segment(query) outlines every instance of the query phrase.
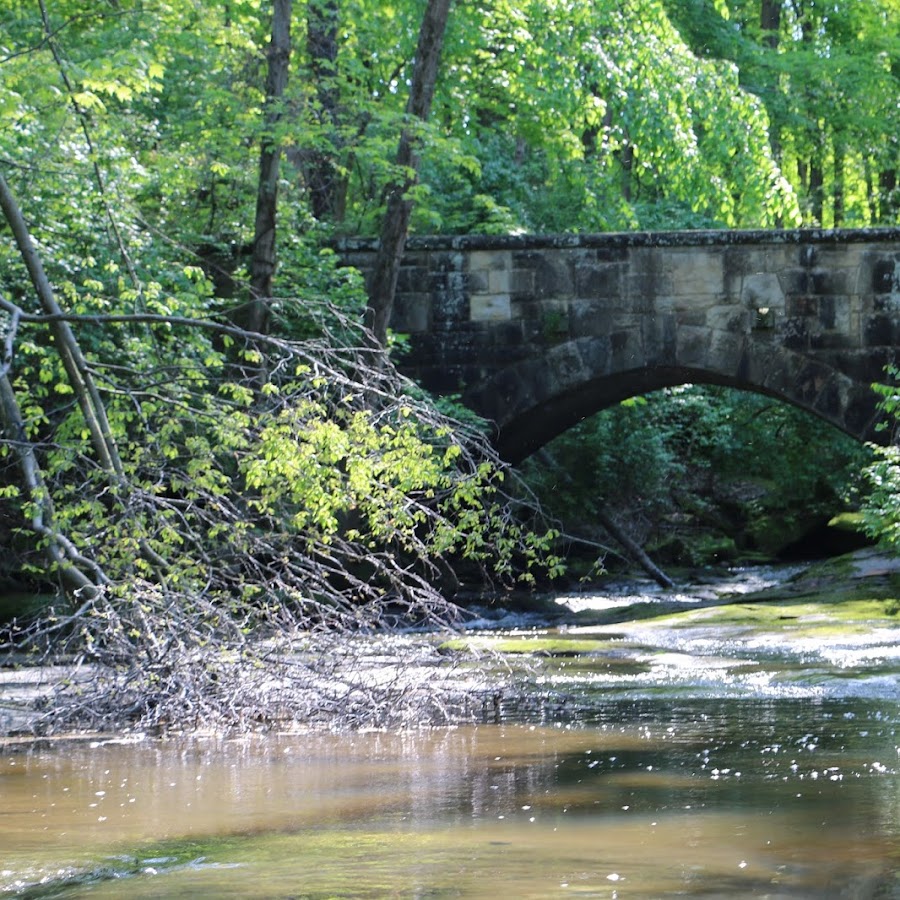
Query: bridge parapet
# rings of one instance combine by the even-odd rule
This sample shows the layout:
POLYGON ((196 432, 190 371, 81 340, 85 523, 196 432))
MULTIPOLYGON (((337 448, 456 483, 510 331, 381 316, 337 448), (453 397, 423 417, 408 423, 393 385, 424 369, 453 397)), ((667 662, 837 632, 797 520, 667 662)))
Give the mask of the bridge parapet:
MULTIPOLYGON (((410 239, 401 271, 392 327, 411 336, 411 349, 402 366, 434 392, 460 394, 474 409, 497 423, 500 450, 515 461, 581 418, 636 393, 685 382, 710 382, 765 392, 803 406, 860 438, 872 438, 876 403, 870 387, 900 348, 900 229, 861 230, 729 231, 543 236, 459 236, 410 239)), ((338 248, 345 261, 367 272, 374 260, 375 243, 349 239, 338 248)))

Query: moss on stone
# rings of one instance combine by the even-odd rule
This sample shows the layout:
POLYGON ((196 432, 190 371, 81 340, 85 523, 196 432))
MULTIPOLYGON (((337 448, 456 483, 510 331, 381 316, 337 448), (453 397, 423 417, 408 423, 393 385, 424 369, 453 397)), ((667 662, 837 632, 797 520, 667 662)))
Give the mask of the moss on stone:
POLYGON ((890 614, 883 598, 867 596, 848 599, 844 594, 823 595, 815 600, 785 599, 751 602, 742 602, 686 611, 654 620, 650 627, 678 629, 743 626, 759 633, 786 631, 797 637, 800 632, 811 634, 854 634, 865 633, 875 628, 896 626, 896 618, 890 614))
POLYGON ((441 650, 454 651, 489 651, 504 654, 554 656, 568 656, 605 653, 612 649, 612 642, 608 639, 567 638, 563 635, 547 636, 542 634, 541 636, 477 635, 451 639, 441 645, 441 650))

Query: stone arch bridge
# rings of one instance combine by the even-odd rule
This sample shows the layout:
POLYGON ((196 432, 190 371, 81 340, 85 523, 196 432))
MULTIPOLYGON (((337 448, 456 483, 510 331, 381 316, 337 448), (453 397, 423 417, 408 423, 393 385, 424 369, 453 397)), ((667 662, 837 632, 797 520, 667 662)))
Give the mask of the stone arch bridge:
MULTIPOLYGON (((497 449, 514 464, 586 416, 631 396, 687 382, 719 384, 761 392, 807 409, 860 439, 874 439, 877 414, 871 383, 882 378, 884 366, 900 357, 900 228, 852 230, 727 231, 545 236, 467 236, 411 238, 404 256, 391 326, 410 337, 410 347, 400 366, 435 393, 459 394, 468 406, 496 424, 497 449)), ((342 260, 367 272, 373 264, 376 242, 346 238, 338 247, 342 260)))

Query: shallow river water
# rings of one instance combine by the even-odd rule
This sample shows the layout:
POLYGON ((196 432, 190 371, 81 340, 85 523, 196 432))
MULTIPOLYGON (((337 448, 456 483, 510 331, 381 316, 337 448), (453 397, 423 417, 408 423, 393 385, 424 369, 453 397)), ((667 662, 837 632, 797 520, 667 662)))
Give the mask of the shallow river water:
MULTIPOLYGON (((823 647, 754 645, 735 634, 661 631, 653 638, 599 631, 610 639, 610 652, 548 658, 529 670, 531 700, 495 709, 492 724, 391 733, 318 734, 157 741, 87 740, 45 744, 0 744, 0 893, 29 897, 490 898, 596 897, 609 898, 900 898, 900 699, 898 695, 897 630, 823 647)), ((584 633, 572 628, 554 638, 584 640, 584 633)), ((544 633, 518 630, 512 635, 530 641, 544 633)))

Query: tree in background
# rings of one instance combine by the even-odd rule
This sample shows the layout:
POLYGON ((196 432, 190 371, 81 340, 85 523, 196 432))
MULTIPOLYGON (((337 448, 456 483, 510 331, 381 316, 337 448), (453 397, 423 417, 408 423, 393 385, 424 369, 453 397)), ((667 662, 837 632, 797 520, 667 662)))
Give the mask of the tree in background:
POLYGON ((895 102, 900 90, 900 8, 891 1, 821 3, 811 0, 671 0, 665 5, 687 41, 699 54, 733 61, 739 68, 741 85, 764 102, 776 161, 800 199, 804 224, 829 226, 891 223, 897 220, 896 172, 900 155, 900 113, 895 102))
POLYGON ((435 153, 423 161, 436 197, 428 204, 429 230, 494 231, 597 231, 635 228, 713 226, 760 226, 797 221, 796 199, 772 157, 764 108, 757 98, 741 89, 734 64, 696 56, 683 41, 658 0, 538 0, 524 5, 492 0, 476 5, 466 18, 451 25, 445 61, 447 76, 436 100, 435 116, 456 154, 435 140, 435 153))
POLYGON ((415 128, 428 120, 436 86, 439 61, 452 0, 429 0, 422 21, 411 80, 406 113, 409 118, 401 130, 395 165, 399 176, 385 187, 387 197, 378 250, 369 284, 368 323, 376 342, 383 347, 387 345, 387 333, 414 202, 410 194, 418 179, 420 138, 415 134, 415 128))
POLYGON ((276 261, 276 228, 281 151, 278 127, 284 116, 284 98, 288 77, 291 47, 292 0, 275 0, 272 18, 272 32, 267 51, 267 57, 264 112, 263 118, 265 131, 260 142, 260 159, 250 278, 250 290, 251 296, 247 320, 248 330, 259 333, 267 333, 269 326, 269 312, 276 261))

